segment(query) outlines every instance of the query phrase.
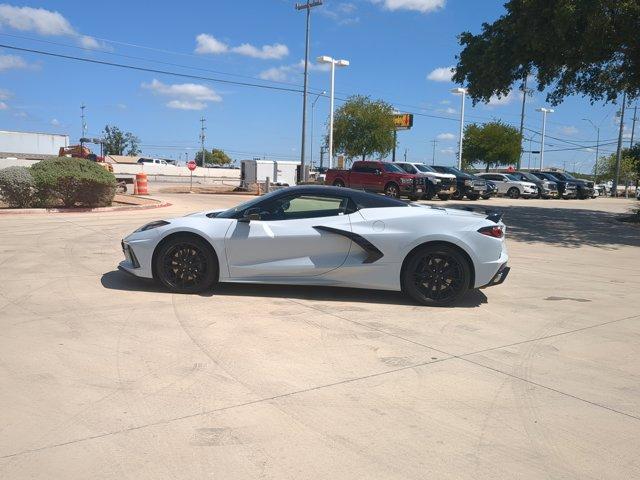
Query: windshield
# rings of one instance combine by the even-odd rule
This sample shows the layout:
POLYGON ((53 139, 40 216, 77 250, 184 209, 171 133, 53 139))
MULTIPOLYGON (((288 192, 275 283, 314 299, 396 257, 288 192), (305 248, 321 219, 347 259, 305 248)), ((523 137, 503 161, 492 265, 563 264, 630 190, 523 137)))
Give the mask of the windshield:
POLYGON ((404 170, 396 165, 388 163, 384 163, 384 169, 386 172, 399 173, 406 173, 404 170))
POLYGON ((224 211, 220 213, 215 217, 219 218, 234 218, 238 212, 242 211, 266 199, 273 197, 279 190, 275 190, 271 192, 262 196, 257 196, 249 200, 229 209, 224 211))
POLYGON ((541 179, 530 173, 520 173, 520 175, 526 179, 533 182, 537 182, 541 179))
POLYGON ((505 176, 511 180, 517 181, 521 181, 520 180, 517 176, 510 174, 505 174, 505 176))
POLYGON ((406 172, 412 174, 416 173, 416 169, 413 165, 404 163, 397 165, 401 168, 406 172))
POLYGON ((569 173, 565 172, 563 172, 563 176, 567 179, 572 180, 577 180, 576 177, 575 177, 569 173))
POLYGON ((547 173, 541 173, 542 177, 552 181, 561 181, 561 178, 555 176, 547 173))
POLYGON ((419 171, 424 173, 428 172, 433 173, 434 171, 432 168, 426 165, 422 164, 418 164, 414 165, 419 171))

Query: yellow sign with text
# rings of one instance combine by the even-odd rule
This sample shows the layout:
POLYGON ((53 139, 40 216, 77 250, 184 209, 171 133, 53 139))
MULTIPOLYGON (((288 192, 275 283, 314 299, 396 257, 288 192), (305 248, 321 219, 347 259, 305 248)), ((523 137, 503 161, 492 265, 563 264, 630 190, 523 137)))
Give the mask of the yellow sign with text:
POLYGON ((394 114, 394 122, 396 130, 403 130, 412 128, 413 124, 413 114, 403 113, 399 114, 394 114))

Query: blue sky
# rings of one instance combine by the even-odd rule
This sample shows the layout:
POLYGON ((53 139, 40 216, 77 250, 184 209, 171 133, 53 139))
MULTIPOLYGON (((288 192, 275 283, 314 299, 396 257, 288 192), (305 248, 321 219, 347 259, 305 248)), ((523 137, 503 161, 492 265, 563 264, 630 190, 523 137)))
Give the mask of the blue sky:
MULTIPOLYGON (((81 133, 80 104, 85 102, 89 136, 97 136, 107 122, 137 134, 147 155, 184 159, 198 148, 199 118, 207 118, 207 148, 224 148, 235 160, 260 156, 290 160, 299 159, 302 99, 299 93, 250 87, 91 64, 0 48, 0 129, 68 133, 75 142, 81 133)), ((178 2, 104 2, 56 1, 0 4, 0 40, 2 44, 191 75, 296 89, 302 85, 301 61, 304 55, 304 14, 294 9, 292 0, 201 1, 178 2)), ((311 58, 326 55, 350 60, 351 66, 336 71, 336 95, 341 98, 358 93, 390 101, 398 110, 416 112, 413 130, 400 132, 398 154, 414 161, 432 161, 432 140, 437 138, 436 162, 453 165, 455 158, 460 98, 452 94, 447 68, 453 65, 459 49, 456 37, 463 30, 478 32, 483 22, 491 22, 504 12, 501 0, 329 0, 312 11, 311 58)), ((583 119, 588 118, 601 127, 601 139, 607 144, 617 139, 616 105, 592 105, 584 98, 568 98, 548 119, 546 148, 545 164, 590 171, 596 154, 588 149, 553 151, 595 144, 595 129, 583 119)), ((467 106, 466 122, 480 122, 498 119, 519 126, 520 96, 516 93, 487 105, 467 106)), ((544 105, 544 94, 535 92, 527 104, 525 125, 534 150, 539 150, 542 115, 534 110, 544 105)), ((313 154, 316 161, 326 126, 329 100, 321 96, 314 109, 313 154)), ((310 91, 329 90, 329 74, 319 66, 311 66, 310 91)), ((616 145, 608 144, 603 151, 612 152, 616 145)))

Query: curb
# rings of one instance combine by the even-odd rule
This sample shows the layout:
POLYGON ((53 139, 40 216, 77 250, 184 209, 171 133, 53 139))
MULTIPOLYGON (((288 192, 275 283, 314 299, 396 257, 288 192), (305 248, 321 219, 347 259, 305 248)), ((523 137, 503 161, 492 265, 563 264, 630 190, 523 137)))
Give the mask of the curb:
POLYGON ((167 207, 171 206, 172 204, 168 202, 158 202, 157 204, 147 205, 114 206, 110 207, 82 208, 50 208, 4 209, 0 209, 0 215, 37 214, 57 214, 80 213, 118 212, 123 211, 143 210, 167 207))

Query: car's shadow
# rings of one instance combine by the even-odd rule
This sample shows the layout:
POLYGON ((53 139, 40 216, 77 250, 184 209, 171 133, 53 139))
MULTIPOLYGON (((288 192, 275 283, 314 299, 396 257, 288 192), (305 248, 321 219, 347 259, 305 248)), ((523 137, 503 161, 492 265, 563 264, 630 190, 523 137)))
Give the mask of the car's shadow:
MULTIPOLYGON (((277 298, 335 302, 353 302, 375 304, 398 305, 412 306, 417 305, 412 299, 400 292, 320 286, 280 285, 219 283, 213 290, 198 295, 209 297, 220 296, 277 298)), ((101 279, 103 287, 113 290, 147 292, 171 294, 166 290, 151 280, 138 278, 117 270, 104 273, 101 279)), ((465 308, 474 308, 488 302, 486 296, 481 290, 471 290, 458 302, 448 307, 465 308)))

